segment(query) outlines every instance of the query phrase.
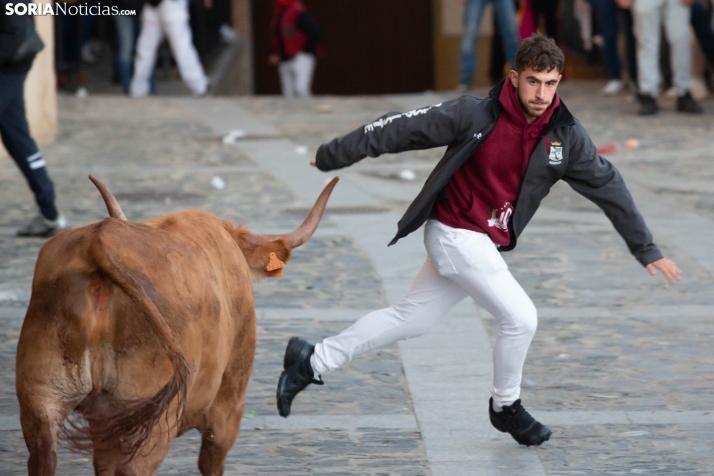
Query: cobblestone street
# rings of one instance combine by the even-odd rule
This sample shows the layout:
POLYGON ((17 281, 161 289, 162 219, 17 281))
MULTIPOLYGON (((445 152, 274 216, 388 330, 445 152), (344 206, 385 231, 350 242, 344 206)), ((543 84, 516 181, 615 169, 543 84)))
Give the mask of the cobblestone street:
MULTIPOLYGON (((626 97, 599 97, 600 82, 570 82, 561 85, 560 96, 599 146, 614 143, 620 149, 607 157, 620 169, 660 248, 683 269, 683 281, 668 286, 661 276, 653 278, 637 263, 602 212, 562 183, 553 188, 513 252, 504 254, 511 270, 539 308, 539 327, 525 366, 522 399, 529 412, 554 430, 552 439, 539 448, 524 448, 489 426, 487 410, 491 375, 491 350, 497 331, 494 319, 467 299, 425 336, 365 354, 338 371, 324 375, 325 387, 311 387, 298 397, 288 420, 277 416, 274 388, 281 370, 284 345, 293 334, 315 341, 339 332, 363 314, 401 299, 425 257, 421 230, 387 249, 399 218, 443 153, 442 148, 365 160, 339 172, 340 180, 318 232, 287 263, 283 278, 254 282, 258 322, 258 347, 241 432, 226 464, 226 474, 331 475, 714 475, 714 199, 714 100, 703 101, 704 116, 684 116, 665 100, 659 117, 642 118, 626 97), (399 178, 404 169, 415 173, 414 181, 399 178), (640 147, 628 150, 626 140, 637 139, 640 147)), ((330 175, 307 166, 320 143, 350 131, 388 111, 404 111, 450 99, 451 93, 378 97, 320 97, 289 102, 277 97, 225 98, 158 97, 139 101, 115 96, 59 97, 59 137, 42 149, 56 187, 59 207, 74 227, 106 218, 105 206, 86 174, 95 174, 113 191, 130 221, 192 208, 203 209, 260 233, 285 232, 298 226, 330 175), (240 128, 246 136, 226 145, 223 135, 240 128), (216 175, 226 184, 222 190, 210 185, 216 175)), ((30 292, 34 262, 44 240, 15 238, 14 231, 35 214, 35 206, 19 171, 7 158, 0 172, 0 476, 26 474, 27 453, 20 429, 14 386, 15 349, 30 292)), ((200 439, 195 430, 177 440, 157 474, 198 474, 197 461, 200 439)), ((61 450, 57 469, 60 475, 93 474, 91 459, 61 450)))

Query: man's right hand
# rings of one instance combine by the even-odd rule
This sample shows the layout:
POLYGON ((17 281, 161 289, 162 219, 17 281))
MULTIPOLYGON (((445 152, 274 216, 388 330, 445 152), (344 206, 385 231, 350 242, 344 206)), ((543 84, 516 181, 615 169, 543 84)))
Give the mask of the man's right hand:
POLYGON ((310 164, 310 166, 315 167, 316 167, 316 161, 311 161, 310 164))
POLYGON ((276 54, 271 54, 268 59, 269 64, 274 65, 278 65, 280 62, 280 56, 276 54))
POLYGON ((634 0, 616 0, 616 2, 620 8, 625 9, 631 9, 633 1, 634 0))

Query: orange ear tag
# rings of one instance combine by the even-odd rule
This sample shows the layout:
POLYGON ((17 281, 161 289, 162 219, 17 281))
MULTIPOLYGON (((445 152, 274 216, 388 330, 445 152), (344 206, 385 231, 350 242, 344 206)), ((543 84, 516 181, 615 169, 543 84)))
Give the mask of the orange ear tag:
POLYGON ((282 268, 284 268, 285 264, 284 262, 277 258, 276 254, 272 251, 269 255, 269 262, 266 268, 268 272, 278 271, 273 274, 274 277, 282 276, 282 268))

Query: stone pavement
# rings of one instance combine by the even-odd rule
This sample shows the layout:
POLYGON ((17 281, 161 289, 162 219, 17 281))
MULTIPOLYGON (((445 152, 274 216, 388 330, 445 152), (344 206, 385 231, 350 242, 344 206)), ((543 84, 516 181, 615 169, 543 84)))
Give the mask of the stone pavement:
MULTIPOLYGON (((288 420, 276 416, 274 391, 286 340, 298 334, 314 341, 340 331, 364 313, 402 298, 425 255, 418 232, 387 249, 398 219, 444 150, 436 149, 369 159, 342 171, 328 213, 313 239, 294 253, 283 278, 255 283, 259 344, 248 393, 242 432, 229 456, 225 474, 436 475, 584 475, 597 474, 714 475, 713 355, 714 331, 714 170, 710 165, 714 136, 714 102, 704 102, 705 116, 677 116, 667 104, 659 118, 637 118, 635 105, 622 98, 597 97, 600 83, 563 83, 561 96, 599 145, 638 138, 642 146, 608 156, 623 174, 660 247, 684 269, 684 280, 672 286, 648 275, 631 256, 600 210, 562 185, 555 187, 520 240, 518 249, 505 255, 511 269, 539 308, 540 324, 526 364, 522 398, 530 412, 554 429, 554 437, 540 448, 524 448, 491 428, 486 417, 495 322, 467 299, 425 336, 362 355, 341 370, 325 375, 326 386, 311 388, 299 396, 288 420), (416 173, 414 182, 398 178, 405 168, 416 173)), ((57 188, 60 206, 75 226, 106 217, 103 202, 85 175, 94 173, 108 184, 131 221, 189 208, 206 209, 258 232, 280 232, 296 227, 329 176, 306 166, 320 143, 358 127, 385 112, 407 110, 448 99, 449 95, 428 94, 407 96, 323 98, 286 102, 279 98, 206 99, 166 98, 132 101, 116 96, 60 97, 60 135, 56 143, 43 149, 57 188), (234 128, 249 134, 233 144, 223 144, 221 137, 234 128), (210 186, 216 175, 227 184, 221 191, 210 186)), ((29 293, 35 257, 43 241, 13 238, 14 229, 34 214, 34 206, 18 172, 9 164, 0 175, 0 475, 24 474, 27 454, 19 427, 14 389, 14 352, 29 293)), ((197 474, 198 433, 192 432, 177 440, 158 474, 197 474)), ((92 474, 91 463, 64 451, 60 453, 58 474, 92 474)))

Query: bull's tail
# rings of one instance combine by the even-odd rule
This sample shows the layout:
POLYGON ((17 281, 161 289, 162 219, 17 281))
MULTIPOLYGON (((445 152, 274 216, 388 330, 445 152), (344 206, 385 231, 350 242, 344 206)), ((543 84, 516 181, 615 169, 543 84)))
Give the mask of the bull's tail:
POLYGON ((111 409, 97 409, 90 405, 83 409, 79 418, 70 421, 63 434, 71 449, 82 451, 91 450, 119 451, 128 458, 133 458, 150 439, 156 427, 165 419, 165 430, 169 433, 177 430, 186 402, 192 370, 160 311, 148 296, 155 294, 154 287, 133 256, 127 256, 126 248, 122 249, 121 244, 133 234, 129 228, 136 224, 113 222, 109 219, 107 224, 111 231, 106 229, 100 231, 90 250, 89 257, 101 272, 128 296, 142 312, 149 326, 171 362, 173 369, 173 374, 167 383, 152 397, 133 400, 113 400, 111 409), (171 404, 175 404, 175 415, 169 411, 171 404))

